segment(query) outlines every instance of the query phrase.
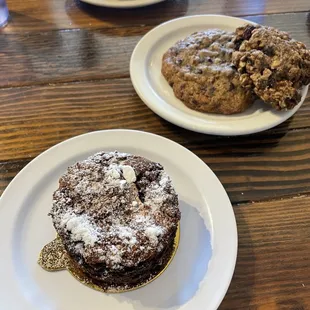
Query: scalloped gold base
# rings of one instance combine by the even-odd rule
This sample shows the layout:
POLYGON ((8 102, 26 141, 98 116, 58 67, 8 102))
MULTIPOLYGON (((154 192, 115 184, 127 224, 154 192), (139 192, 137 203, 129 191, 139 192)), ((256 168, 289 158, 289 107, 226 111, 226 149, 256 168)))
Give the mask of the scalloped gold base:
POLYGON ((160 272, 156 274, 149 278, 149 280, 134 287, 129 287, 127 286, 115 288, 116 287, 107 288, 101 287, 99 281, 95 281, 90 277, 84 273, 78 268, 74 264, 69 257, 62 243, 60 238, 58 236, 52 241, 44 246, 41 251, 39 255, 38 264, 44 269, 48 271, 53 271, 68 270, 71 275, 72 275, 79 281, 85 285, 94 289, 100 291, 107 293, 119 293, 131 291, 138 289, 148 284, 158 278, 167 268, 172 261, 176 253, 179 244, 180 236, 180 225, 179 223, 174 242, 174 249, 170 259, 160 272))

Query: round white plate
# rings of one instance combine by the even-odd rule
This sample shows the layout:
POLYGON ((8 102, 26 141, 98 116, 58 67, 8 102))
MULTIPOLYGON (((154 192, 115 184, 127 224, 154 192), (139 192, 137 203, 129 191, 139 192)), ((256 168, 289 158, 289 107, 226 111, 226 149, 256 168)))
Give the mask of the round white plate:
POLYGON ((108 7, 115 8, 133 8, 146 6, 154 4, 161 2, 166 0, 81 0, 84 2, 95 5, 108 7))
POLYGON ((218 307, 228 288, 234 270, 237 252, 237 232, 234 214, 228 196, 216 176, 197 156, 178 144, 162 137, 143 132, 124 130, 109 130, 90 133, 70 139, 55 146, 43 153, 26 166, 13 180, 2 195, 0 202, 1 259, 0 270, 1 277, 0 288, 0 309, 8 310, 13 309, 83 310, 88 309, 142 310, 177 309, 194 310, 205 309, 212 310, 218 307), (131 292, 116 294, 104 294, 83 285, 65 271, 51 272, 44 271, 37 263, 38 254, 43 246, 56 236, 51 220, 47 215, 51 207, 53 191, 58 187, 58 180, 68 166, 94 153, 102 150, 109 151, 117 150, 141 155, 163 164, 170 176, 179 195, 180 207, 182 213, 181 226, 181 236, 178 250, 174 259, 167 269, 159 278, 142 288, 131 292))
POLYGON ((179 40, 184 38, 194 32, 213 28, 217 28, 229 31, 233 31, 238 27, 246 23, 253 23, 243 19, 219 15, 196 15, 172 20, 161 25, 153 29, 142 38, 133 51, 130 63, 130 73, 132 82, 136 91, 145 104, 157 114, 168 121, 186 129, 209 134, 224 135, 240 135, 249 134, 262 131, 273 127, 283 122, 293 115, 299 108, 304 100, 308 91, 308 87, 304 87, 302 91, 302 101, 293 109, 286 112, 280 112, 272 110, 268 105, 257 102, 243 113, 228 116, 212 114, 206 114, 192 110, 185 106, 180 100, 175 97, 172 89, 161 73, 161 67, 162 57, 165 52, 179 40))

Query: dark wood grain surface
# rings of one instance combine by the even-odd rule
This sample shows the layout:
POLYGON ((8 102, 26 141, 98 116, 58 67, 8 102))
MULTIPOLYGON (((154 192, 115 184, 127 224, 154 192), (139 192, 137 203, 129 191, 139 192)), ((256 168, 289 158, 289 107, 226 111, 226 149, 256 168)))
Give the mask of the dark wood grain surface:
POLYGON ((310 222, 310 197, 303 196, 298 198, 290 199, 283 199, 271 202, 263 202, 251 204, 243 204, 234 208, 236 219, 238 224, 239 242, 238 257, 234 276, 226 297, 219 309, 239 309, 280 310, 284 309, 291 310, 300 310, 309 309, 310 303, 310 282, 309 271, 310 259, 309 252, 310 234, 309 230, 310 222))
MULTIPOLYGON (((154 27, 149 25, 91 29, 79 29, 68 31, 57 31, 51 30, 26 33, 7 33, 5 27, 5 32, 0 39, 1 68, 10 74, 0 75, 0 87, 6 87, 76 81, 128 77, 129 73, 129 61, 133 49, 143 35, 154 27), (113 54, 113 62, 111 62, 111 54, 113 54)), ((273 15, 245 16, 246 19, 266 25, 271 25, 290 32, 292 36, 310 46, 310 13, 303 12, 301 13, 293 13, 273 15)))
POLYGON ((309 192, 310 185, 310 96, 305 102, 300 111, 291 119, 279 126, 263 133, 242 137, 219 137, 193 133, 175 126, 163 120, 146 107, 136 94, 128 78, 93 82, 88 82, 26 87, 5 89, 0 90, 0 99, 2 106, 0 117, 0 137, 1 145, 0 162, 6 163, 1 169, 9 170, 6 180, 13 176, 12 169, 17 173, 21 165, 25 165, 33 158, 48 148, 57 143, 76 135, 95 130, 102 129, 125 128, 142 130, 162 135, 175 141, 190 149, 206 162, 216 173, 225 186, 233 202, 266 199, 309 192))
POLYGON ((254 135, 239 137, 219 137, 194 133, 170 124, 156 115, 144 105, 135 92, 129 78, 129 61, 133 48, 143 35, 155 26, 170 19, 193 14, 222 14, 238 16, 263 24, 273 26, 290 32, 293 37, 304 42, 310 47, 310 0, 285 1, 281 0, 191 0, 169 0, 153 6, 131 10, 119 10, 95 7, 75 0, 54 1, 46 0, 8 0, 11 16, 10 24, 0 31, 0 153, 0 192, 2 192, 15 175, 36 156, 53 145, 73 136, 91 131, 116 128, 138 129, 162 135, 183 145, 195 153, 211 167, 223 184, 234 206, 239 234, 239 251, 235 274, 227 294, 220 309, 310 309, 310 98, 309 94, 300 110, 288 121, 270 130, 254 135))
POLYGON ((11 11, 12 21, 9 26, 4 30, 7 32, 23 32, 62 29, 87 28, 114 28, 128 26, 155 25, 173 18, 204 13, 207 14, 220 14, 238 16, 278 13, 299 12, 307 12, 309 9, 309 0, 303 0, 289 1, 277 0, 259 1, 255 0, 169 0, 152 6, 136 9, 121 10, 106 8, 98 8, 88 4, 83 3, 78 0, 69 0, 57 1, 43 0, 39 1, 35 0, 7 0, 9 6, 11 11))

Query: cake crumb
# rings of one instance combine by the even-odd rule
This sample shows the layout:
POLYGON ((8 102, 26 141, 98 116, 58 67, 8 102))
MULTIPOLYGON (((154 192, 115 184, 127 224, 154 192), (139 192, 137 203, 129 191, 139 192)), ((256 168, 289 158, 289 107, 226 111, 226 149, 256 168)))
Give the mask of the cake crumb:
POLYGON ((123 165, 125 166, 121 166, 123 173, 123 175, 125 179, 128 183, 132 183, 136 181, 136 175, 134 169, 132 167, 128 165, 123 165))
POLYGON ((63 215, 60 225, 62 227, 66 227, 67 230, 71 232, 71 238, 75 241, 83 241, 86 246, 89 245, 94 246, 95 242, 98 241, 98 232, 97 228, 93 225, 85 214, 79 215, 77 215, 72 212, 67 212, 67 213, 63 215))

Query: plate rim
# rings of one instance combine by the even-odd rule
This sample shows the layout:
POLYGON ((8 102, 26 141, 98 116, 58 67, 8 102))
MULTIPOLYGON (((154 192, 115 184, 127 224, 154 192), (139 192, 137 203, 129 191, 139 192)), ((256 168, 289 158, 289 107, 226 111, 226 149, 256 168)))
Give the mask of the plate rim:
MULTIPOLYGON (((270 124, 265 125, 264 123, 250 129, 231 126, 217 127, 212 120, 210 124, 198 124, 191 120, 192 115, 186 115, 186 112, 180 110, 166 102, 164 98, 156 99, 156 92, 149 81, 145 84, 148 86, 140 86, 143 84, 140 75, 134 72, 145 72, 145 65, 149 57, 152 46, 147 50, 141 58, 141 55, 142 45, 153 36, 166 27, 175 23, 179 23, 180 21, 199 20, 207 18, 216 18, 245 23, 258 24, 256 23, 242 18, 231 16, 216 14, 202 14, 200 15, 192 15, 173 19, 165 22, 155 27, 145 34, 137 43, 132 53, 130 60, 130 76, 132 84, 136 92, 145 105, 149 107, 152 111, 167 121, 180 127, 193 131, 206 134, 226 136, 233 136, 246 135, 261 132, 277 126, 293 116, 302 105, 308 92, 308 85, 303 87, 302 91, 303 91, 301 100, 298 105, 291 110, 280 112, 284 114, 270 124), (178 111, 181 115, 168 111, 162 105, 155 102, 159 100, 162 100, 174 110, 178 111), (143 59, 144 65, 140 65, 143 59)), ((166 36, 173 32, 173 30, 166 30, 166 33, 162 37, 166 36)), ((233 123, 238 122, 238 120, 232 119, 233 123)), ((276 111, 270 110, 272 113, 276 111)), ((144 75, 142 75, 144 80, 144 75)))
MULTIPOLYGON (((174 147, 181 149, 189 155, 195 158, 195 159, 199 165, 203 165, 206 170, 210 173, 210 177, 215 178, 217 188, 221 190, 222 199, 226 200, 226 206, 224 206, 230 214, 230 216, 224 216, 228 218, 231 228, 227 235, 229 234, 233 242, 231 245, 232 252, 230 258, 227 262, 229 268, 225 275, 225 284, 221 287, 219 294, 213 303, 211 309, 215 309, 219 306, 226 294, 232 278, 235 269, 238 250, 238 234, 236 220, 233 208, 226 191, 222 184, 218 178, 208 165, 195 154, 180 144, 174 141, 162 136, 144 131, 125 129, 110 129, 108 130, 104 130, 94 131, 75 136, 58 143, 41 153, 26 165, 13 179, 6 188, 0 198, 0 212, 5 212, 3 202, 10 194, 12 187, 14 190, 15 183, 27 173, 29 169, 33 169, 32 166, 34 165, 51 151, 59 148, 66 144, 70 144, 74 140, 79 140, 91 135, 99 135, 109 132, 121 133, 128 132, 134 134, 140 134, 148 136, 153 136, 158 139, 162 139, 168 143, 172 143, 174 147)), ((209 264, 215 262, 211 258, 209 264)), ((212 241, 211 240, 212 251, 214 250, 212 241)), ((213 258, 214 253, 212 253, 213 258)))
POLYGON ((153 5, 167 0, 80 0, 86 3, 98 6, 113 8, 125 9, 136 8, 153 5))

